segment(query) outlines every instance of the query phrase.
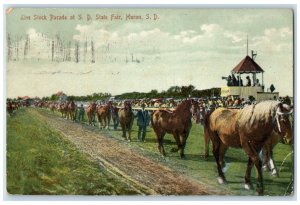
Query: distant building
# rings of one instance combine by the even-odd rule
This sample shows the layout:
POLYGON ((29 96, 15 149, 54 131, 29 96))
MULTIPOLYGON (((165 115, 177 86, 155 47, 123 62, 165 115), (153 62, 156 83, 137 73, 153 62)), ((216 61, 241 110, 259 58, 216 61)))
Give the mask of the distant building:
POLYGON ((63 102, 67 101, 68 96, 61 91, 60 91, 56 93, 56 96, 58 96, 58 101, 63 102))

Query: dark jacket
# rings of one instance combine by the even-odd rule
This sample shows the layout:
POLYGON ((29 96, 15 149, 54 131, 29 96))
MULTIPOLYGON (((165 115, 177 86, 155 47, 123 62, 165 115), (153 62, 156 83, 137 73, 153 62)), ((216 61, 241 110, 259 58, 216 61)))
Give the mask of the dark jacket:
POLYGON ((148 126, 150 122, 150 116, 148 112, 149 111, 143 110, 145 111, 139 110, 137 114, 137 125, 140 126, 148 126))

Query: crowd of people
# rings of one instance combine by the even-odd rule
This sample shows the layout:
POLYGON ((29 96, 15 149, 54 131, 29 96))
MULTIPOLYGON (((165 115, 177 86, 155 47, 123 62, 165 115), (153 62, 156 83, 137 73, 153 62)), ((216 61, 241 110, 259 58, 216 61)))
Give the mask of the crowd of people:
POLYGON ((250 77, 248 76, 250 75, 246 76, 246 81, 245 85, 244 84, 243 79, 242 81, 242 77, 241 79, 240 76, 235 77, 235 76, 236 75, 232 74, 227 77, 226 78, 227 82, 227 86, 254 86, 259 86, 257 87, 261 86, 260 81, 259 83, 259 79, 256 79, 253 74, 253 78, 252 83, 250 77))

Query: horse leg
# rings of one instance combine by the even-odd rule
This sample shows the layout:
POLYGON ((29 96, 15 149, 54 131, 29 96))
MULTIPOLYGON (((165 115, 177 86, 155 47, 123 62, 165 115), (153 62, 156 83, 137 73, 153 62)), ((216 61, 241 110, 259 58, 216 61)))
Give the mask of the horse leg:
POLYGON ((208 159, 209 155, 209 142, 210 144, 209 132, 207 128, 206 127, 205 125, 204 127, 204 133, 205 147, 205 151, 204 158, 207 159, 208 159))
POLYGON ((175 148, 171 150, 173 151, 178 151, 180 154, 181 146, 180 137, 178 133, 173 133, 173 136, 176 142, 177 148, 178 149, 175 148))
POLYGON ((107 118, 107 129, 110 130, 110 126, 109 128, 110 124, 110 122, 111 118, 109 113, 109 116, 107 118))
POLYGON ((108 131, 109 129, 108 120, 109 119, 105 118, 105 127, 108 131))
POLYGON ((271 171, 272 176, 277 177, 278 175, 274 162, 272 158, 273 154, 272 149, 272 145, 269 145, 265 144, 262 150, 263 157, 262 158, 263 170, 267 171, 271 171))
MULTIPOLYGON (((256 168, 257 174, 257 186, 256 191, 257 191, 259 195, 263 195, 263 184, 262 167, 262 162, 259 157, 258 155, 258 151, 251 142, 252 141, 246 140, 242 145, 243 148, 249 157, 250 157, 256 168)), ((249 181, 245 176, 245 183, 247 179, 249 181)), ((248 178, 248 173, 246 174, 248 178)), ((248 163, 250 163, 249 161, 248 159, 248 163)), ((250 171, 249 172, 252 170, 249 168, 250 171)), ((243 138, 243 136, 240 137, 243 138)), ((248 171, 248 166, 247 169, 248 171)), ((249 177, 250 179, 250 176, 249 177)))
POLYGON ((127 126, 128 136, 128 141, 131 142, 131 130, 130 125, 127 126))
POLYGON ((227 169, 226 164, 224 158, 226 152, 228 148, 228 147, 221 142, 220 141, 219 154, 219 163, 221 166, 223 173, 225 173, 226 172, 228 168, 227 169))
POLYGON ((99 127, 100 131, 101 129, 101 119, 99 115, 97 114, 98 121, 99 127))
POLYGON ((222 167, 220 163, 219 148, 220 150, 220 140, 217 135, 214 135, 212 139, 213 149, 213 151, 212 151, 215 158, 216 163, 217 165, 218 175, 219 175, 218 179, 218 183, 220 184, 224 184, 226 181, 226 179, 222 170, 222 167))
POLYGON ((272 150, 268 161, 268 165, 272 173, 271 172, 272 176, 277 177, 278 177, 278 175, 274 162, 272 158, 272 150))
POLYGON ((96 119, 96 114, 94 113, 92 113, 91 116, 92 125, 95 126, 96 126, 96 121, 95 123, 96 119))
POLYGON ((165 157, 166 157, 166 155, 163 144, 163 140, 165 133, 161 133, 157 134, 157 139, 159 152, 165 157))
POLYGON ((105 120, 101 117, 100 116, 101 124, 101 129, 104 129, 105 127, 104 122, 105 124, 105 120))
MULTIPOLYGON (((88 121, 89 125, 93 125, 92 124, 91 116, 88 112, 87 117, 88 115, 88 121)), ((80 117, 82 116, 79 116, 79 122, 81 120, 80 117)))
POLYGON ((126 127, 122 122, 121 124, 122 132, 122 136, 124 139, 124 140, 128 139, 126 137, 126 127))
POLYGON ((259 195, 263 195, 263 183, 262 168, 262 162, 257 155, 253 157, 252 156, 252 161, 253 161, 257 171, 257 187, 256 191, 257 191, 259 195))
POLYGON ((253 165, 252 159, 249 157, 248 159, 246 172, 245 175, 245 183, 244 187, 246 190, 250 190, 251 182, 250 180, 251 172, 253 165))
POLYGON ((185 158, 184 150, 186 145, 186 141, 189 134, 189 132, 186 133, 180 136, 180 141, 181 145, 180 152, 180 156, 182 159, 185 158))

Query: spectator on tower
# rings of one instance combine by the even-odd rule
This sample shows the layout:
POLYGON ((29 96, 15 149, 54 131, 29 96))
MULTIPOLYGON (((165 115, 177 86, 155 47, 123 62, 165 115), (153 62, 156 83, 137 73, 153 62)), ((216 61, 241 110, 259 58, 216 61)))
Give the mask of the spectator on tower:
POLYGON ((247 81, 246 86, 251 86, 251 81, 249 76, 246 77, 247 81))

